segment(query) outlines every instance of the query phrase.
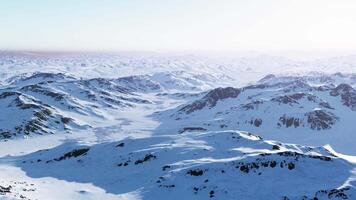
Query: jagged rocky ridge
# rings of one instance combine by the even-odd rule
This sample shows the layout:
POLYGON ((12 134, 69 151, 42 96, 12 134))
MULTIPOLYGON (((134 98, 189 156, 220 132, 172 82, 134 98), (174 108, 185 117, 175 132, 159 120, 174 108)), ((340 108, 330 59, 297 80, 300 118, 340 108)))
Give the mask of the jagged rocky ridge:
POLYGON ((77 125, 73 121, 73 119, 60 114, 52 107, 37 100, 30 96, 17 92, 3 92, 0 94, 1 110, 0 119, 3 123, 0 128, 0 134, 2 138, 8 138, 13 136, 18 135, 34 133, 40 134, 53 133, 52 130, 65 130, 77 125))
POLYGON ((356 105, 356 90, 351 86, 345 83, 335 86, 332 84, 315 86, 309 84, 301 79, 277 82, 272 84, 267 83, 265 77, 261 84, 252 85, 241 88, 232 88, 230 87, 213 89, 200 99, 196 100, 192 102, 169 111, 164 111, 161 115, 168 114, 177 121, 183 120, 190 120, 201 115, 209 121, 217 118, 226 120, 228 124, 219 124, 224 127, 229 126, 236 127, 249 125, 257 127, 262 127, 267 126, 275 128, 293 128, 306 127, 315 130, 320 130, 331 129, 335 124, 339 123, 340 119, 344 113, 340 113, 340 108, 348 112, 353 115, 356 105))

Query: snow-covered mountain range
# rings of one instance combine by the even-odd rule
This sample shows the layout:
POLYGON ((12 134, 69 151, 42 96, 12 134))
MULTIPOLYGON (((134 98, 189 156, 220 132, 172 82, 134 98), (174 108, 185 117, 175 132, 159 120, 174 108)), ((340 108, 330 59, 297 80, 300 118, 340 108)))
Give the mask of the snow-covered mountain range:
POLYGON ((177 132, 182 132, 186 129, 217 130, 228 130, 233 129, 250 131, 266 137, 287 142, 295 142, 310 145, 318 145, 331 144, 333 147, 349 153, 355 152, 354 144, 356 127, 353 122, 356 116, 356 91, 353 86, 356 77, 354 74, 344 75, 339 73, 330 75, 320 74, 313 74, 305 76, 280 76, 268 75, 255 84, 239 88, 228 87, 224 88, 218 88, 211 90, 202 97, 172 109, 153 114, 157 119, 162 121, 161 127, 164 131, 168 127, 174 127, 177 132), (339 140, 339 137, 351 139, 348 141, 339 140))
POLYGON ((356 116, 356 76, 351 69, 355 69, 350 61, 337 71, 324 70, 327 63, 320 61, 297 62, 286 58, 269 56, 243 57, 237 59, 207 58, 201 56, 183 55, 81 54, 80 55, 0 52, 0 170, 0 199, 214 199, 356 199, 356 149, 353 144, 356 139, 354 120, 356 116))
POLYGON ((224 80, 223 77, 217 77, 207 74, 193 74, 181 71, 174 71, 172 72, 160 72, 152 74, 123 77, 112 79, 97 78, 87 79, 80 79, 60 73, 35 73, 28 76, 23 75, 14 77, 8 80, 0 90, 0 94, 2 110, 1 121, 6 121, 6 126, 0 127, 0 137, 7 138, 17 135, 27 135, 31 133, 40 134, 51 133, 78 128, 89 127, 107 120, 111 120, 119 112, 133 107, 154 104, 153 100, 148 96, 153 93, 163 93, 167 91, 178 93, 188 91, 203 91, 208 88, 212 88, 218 81, 224 80), (8 115, 15 116, 9 118, 8 115))

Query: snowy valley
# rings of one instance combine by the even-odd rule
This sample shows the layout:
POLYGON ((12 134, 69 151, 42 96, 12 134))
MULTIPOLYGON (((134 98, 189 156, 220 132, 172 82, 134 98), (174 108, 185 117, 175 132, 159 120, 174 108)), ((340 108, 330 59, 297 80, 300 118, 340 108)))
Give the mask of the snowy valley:
POLYGON ((45 55, 33 53, 0 52, 0 170, 0 199, 120 199, 124 200, 191 199, 274 199, 287 200, 356 199, 356 123, 356 64, 352 56, 306 61, 296 61, 286 58, 263 55, 254 57, 222 58, 187 55, 125 54, 117 55, 111 54, 45 55))

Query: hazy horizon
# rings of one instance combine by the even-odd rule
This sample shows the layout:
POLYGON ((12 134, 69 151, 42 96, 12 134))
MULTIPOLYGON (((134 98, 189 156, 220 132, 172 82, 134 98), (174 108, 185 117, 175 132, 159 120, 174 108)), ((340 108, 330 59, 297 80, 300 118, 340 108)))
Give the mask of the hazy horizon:
POLYGON ((267 52, 301 51, 306 52, 356 52, 356 40, 354 36, 356 32, 356 15, 354 11, 356 7, 356 2, 348 0, 341 3, 336 1, 329 0, 299 1, 293 0, 241 1, 224 0, 220 1, 206 0, 195 0, 187 2, 176 0, 170 1, 158 0, 153 2, 144 0, 124 1, 104 0, 100 1, 90 0, 78 0, 75 4, 67 1, 47 1, 41 0, 34 2, 19 0, 4 0, 0 4, 2 30, 0 40, 0 49, 4 50, 21 51, 90 51, 101 52, 120 51, 165 52, 246 52, 250 51, 267 52))

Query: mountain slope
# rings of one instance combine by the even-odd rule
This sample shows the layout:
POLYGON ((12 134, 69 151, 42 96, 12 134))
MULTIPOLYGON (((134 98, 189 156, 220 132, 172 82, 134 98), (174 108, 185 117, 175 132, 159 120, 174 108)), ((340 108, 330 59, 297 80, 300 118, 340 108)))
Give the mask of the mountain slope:
POLYGON ((350 171, 354 166, 323 148, 314 148, 297 145, 285 144, 272 141, 266 141, 259 137, 246 132, 230 131, 222 132, 192 132, 179 135, 161 136, 139 139, 127 139, 120 141, 89 146, 84 146, 76 144, 67 144, 19 157, 11 158, 16 165, 22 168, 30 177, 39 178, 49 176, 64 180, 84 183, 89 182, 102 188, 111 193, 121 194, 139 192, 143 199, 236 199, 301 199, 305 198, 312 199, 352 199, 355 195, 354 182, 344 185, 349 178, 355 176, 350 171), (333 173, 337 176, 329 176, 333 173))
POLYGON ((15 80, 9 85, 0 89, 0 107, 2 108, 0 132, 0 137, 7 138, 17 135, 41 134, 61 132, 79 128, 88 128, 104 122, 115 117, 118 112, 137 106, 144 105, 149 105, 153 103, 129 88, 126 88, 109 79, 96 79, 80 80, 61 74, 37 73, 28 77, 22 77, 15 80))

